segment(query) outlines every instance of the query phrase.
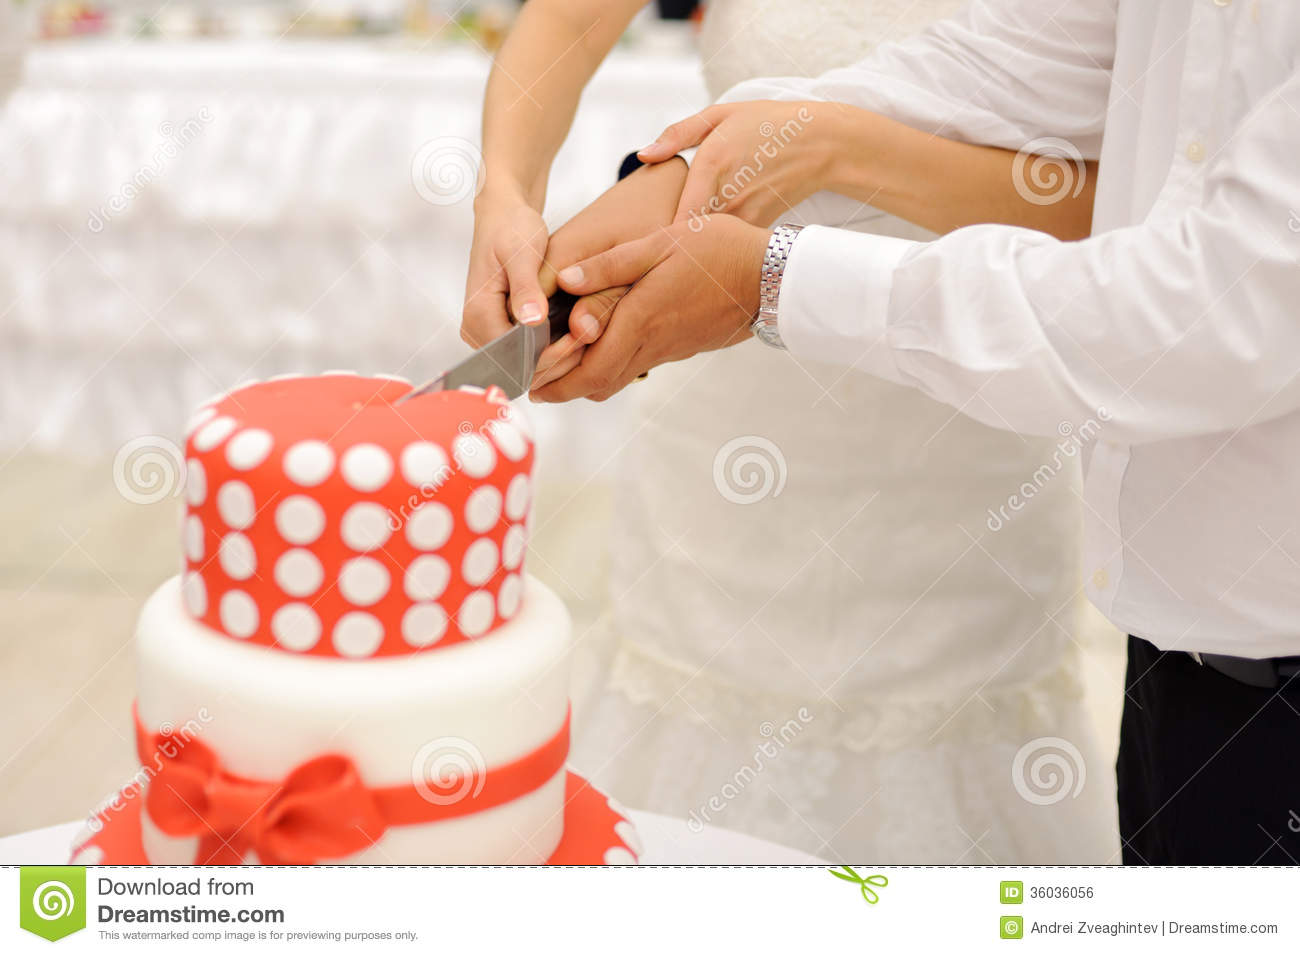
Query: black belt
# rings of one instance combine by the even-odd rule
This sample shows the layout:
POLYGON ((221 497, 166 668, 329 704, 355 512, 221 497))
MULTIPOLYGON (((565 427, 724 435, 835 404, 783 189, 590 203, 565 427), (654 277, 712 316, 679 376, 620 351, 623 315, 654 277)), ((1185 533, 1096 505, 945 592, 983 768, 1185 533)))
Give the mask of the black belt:
MULTIPOLYGON (((1243 684, 1261 688, 1276 689, 1300 674, 1300 656, 1293 656, 1258 659, 1206 653, 1189 653, 1195 661, 1243 684)), ((1300 687, 1300 679, 1294 683, 1300 687)))

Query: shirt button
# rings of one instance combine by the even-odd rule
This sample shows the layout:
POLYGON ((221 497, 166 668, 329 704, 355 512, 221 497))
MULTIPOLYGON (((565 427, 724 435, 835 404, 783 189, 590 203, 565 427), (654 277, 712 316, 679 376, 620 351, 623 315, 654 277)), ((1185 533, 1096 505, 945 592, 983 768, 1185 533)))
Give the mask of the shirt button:
POLYGON ((1092 576, 1092 583, 1097 590, 1104 590, 1108 587, 1109 581, 1109 574, 1104 568, 1096 570, 1092 576))
POLYGON ((1205 147, 1200 141, 1193 141, 1187 146, 1186 155, 1190 161, 1198 163, 1202 161, 1205 157, 1205 147))

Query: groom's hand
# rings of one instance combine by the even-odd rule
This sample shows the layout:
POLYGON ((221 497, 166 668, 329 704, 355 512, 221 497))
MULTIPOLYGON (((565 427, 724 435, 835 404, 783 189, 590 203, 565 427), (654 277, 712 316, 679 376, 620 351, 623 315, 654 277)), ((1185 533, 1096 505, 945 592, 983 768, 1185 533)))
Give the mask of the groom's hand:
MULTIPOLYGON (((556 274, 559 270, 630 240, 642 237, 672 221, 688 171, 684 160, 672 160, 654 165, 642 167, 613 186, 550 236, 539 281, 548 295, 556 289, 556 274)), ((532 388, 539 388, 576 367, 585 347, 599 338, 618 300, 626 290, 626 286, 601 289, 580 299, 570 315, 570 332, 547 348, 540 357, 532 388)))
POLYGON ((615 305, 609 326, 595 343, 587 346, 576 366, 562 377, 532 392, 534 401, 565 401, 581 397, 604 401, 641 374, 662 363, 684 359, 702 351, 717 349, 746 339, 758 308, 760 271, 770 233, 731 216, 719 215, 681 222, 581 261, 559 273, 560 286, 582 296, 611 287, 633 286, 615 305))

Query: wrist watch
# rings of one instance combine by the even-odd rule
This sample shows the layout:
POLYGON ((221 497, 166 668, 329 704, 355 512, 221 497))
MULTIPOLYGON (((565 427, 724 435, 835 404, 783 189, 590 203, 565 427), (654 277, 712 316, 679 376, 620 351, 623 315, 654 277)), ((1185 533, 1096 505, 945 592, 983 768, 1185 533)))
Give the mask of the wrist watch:
POLYGON ((760 341, 769 346, 783 349, 787 348, 778 330, 778 304, 782 278, 794 240, 803 227, 796 225, 782 224, 774 228, 766 250, 760 276, 760 305, 757 315, 751 324, 751 330, 760 341))

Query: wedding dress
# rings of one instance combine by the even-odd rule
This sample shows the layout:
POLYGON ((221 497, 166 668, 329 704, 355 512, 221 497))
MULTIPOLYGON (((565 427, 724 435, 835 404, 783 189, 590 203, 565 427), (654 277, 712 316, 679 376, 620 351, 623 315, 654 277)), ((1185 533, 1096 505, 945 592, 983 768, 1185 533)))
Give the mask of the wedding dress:
MULTIPOLYGON (((1061 454, 1056 441, 991 430, 915 392, 843 369, 800 361, 754 341, 656 369, 635 388, 638 429, 624 450, 616 503, 608 623, 614 648, 605 685, 578 726, 574 764, 628 804, 755 834, 833 859, 902 863, 1092 863, 1116 854, 1112 768, 1100 755, 1084 712, 1072 641, 1079 606, 1077 454, 1061 454), (1033 484, 1023 510, 1006 505, 1033 484)), ((812 74, 862 58, 882 41, 903 37, 961 6, 956 0, 822 0, 806 3, 710 0, 701 33, 704 70, 712 95, 757 74, 812 74)), ((868 209, 861 228, 915 238, 924 232, 868 209)))

